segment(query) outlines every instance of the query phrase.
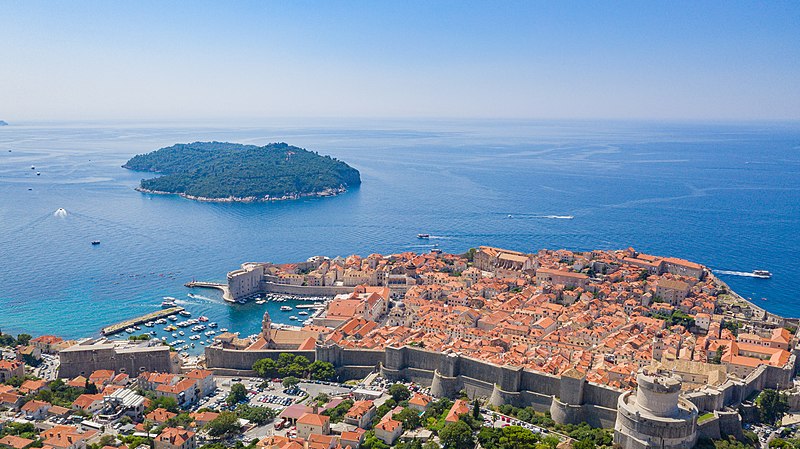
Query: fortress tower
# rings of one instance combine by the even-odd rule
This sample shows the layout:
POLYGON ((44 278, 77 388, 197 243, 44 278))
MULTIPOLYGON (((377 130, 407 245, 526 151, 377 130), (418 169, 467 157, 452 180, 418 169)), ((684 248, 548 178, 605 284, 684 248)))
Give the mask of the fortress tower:
POLYGON ((618 398, 618 408, 615 426, 614 443, 624 449, 633 449, 656 448, 669 449, 690 448, 694 446, 697 440, 697 421, 698 411, 695 405, 680 397, 681 381, 679 377, 645 373, 644 370, 637 375, 638 386, 635 394, 627 391, 618 398))

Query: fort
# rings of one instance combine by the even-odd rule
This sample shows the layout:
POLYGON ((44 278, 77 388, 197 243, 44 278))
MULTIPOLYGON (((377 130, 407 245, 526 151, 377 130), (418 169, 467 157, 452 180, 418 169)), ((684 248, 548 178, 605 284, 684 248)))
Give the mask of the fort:
POLYGON ((74 345, 59 352, 60 360, 59 377, 63 378, 86 377, 96 370, 103 369, 136 376, 141 372, 147 371, 158 372, 180 372, 179 360, 171 354, 168 346, 146 342, 114 341, 101 338, 96 340, 88 340, 74 345))

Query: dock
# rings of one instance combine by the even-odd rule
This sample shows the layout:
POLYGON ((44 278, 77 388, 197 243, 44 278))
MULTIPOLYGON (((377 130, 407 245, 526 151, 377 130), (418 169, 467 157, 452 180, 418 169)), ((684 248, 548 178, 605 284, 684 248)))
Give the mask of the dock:
POLYGON ((190 288, 205 288, 216 289, 222 291, 224 300, 230 302, 235 302, 232 297, 229 289, 227 284, 211 282, 196 281, 187 282, 184 286, 190 288))
POLYGON ((311 304, 312 305, 306 304, 299 304, 294 306, 297 309, 319 309, 324 308, 327 306, 324 304, 319 304, 315 305, 311 304))
POLYGON ((131 319, 105 327, 101 330, 101 334, 106 336, 115 334, 123 331, 127 328, 135 326, 149 321, 153 321, 170 315, 177 314, 185 309, 182 307, 171 307, 171 308, 159 310, 142 316, 131 319))

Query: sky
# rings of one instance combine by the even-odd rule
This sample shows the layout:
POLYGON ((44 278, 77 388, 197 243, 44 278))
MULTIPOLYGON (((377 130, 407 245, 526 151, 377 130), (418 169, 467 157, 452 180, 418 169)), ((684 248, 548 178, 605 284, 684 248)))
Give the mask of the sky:
POLYGON ((0 1, 0 119, 7 121, 153 119, 173 120, 289 117, 414 118, 748 120, 800 120, 800 7, 799 1, 586 1, 334 1, 134 1, 0 1))

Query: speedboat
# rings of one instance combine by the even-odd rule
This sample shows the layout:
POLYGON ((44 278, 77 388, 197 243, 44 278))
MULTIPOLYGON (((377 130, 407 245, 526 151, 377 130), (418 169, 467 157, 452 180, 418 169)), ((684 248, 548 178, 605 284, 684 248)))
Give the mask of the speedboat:
POLYGON ((298 311, 298 315, 308 315, 308 312, 304 311, 300 311, 299 313, 298 311))
POLYGON ((291 311, 292 309, 292 307, 290 306, 281 306, 280 309, 282 311, 291 311))
POLYGON ((222 328, 221 327, 220 332, 226 332, 229 330, 226 328, 222 328))
POLYGON ((262 305, 266 303, 266 301, 262 299, 258 299, 260 300, 256 300, 255 303, 259 305, 262 305))
POLYGON ((178 317, 175 315, 171 315, 167 318, 172 321, 173 321, 173 322, 178 320, 178 317))
POLYGON ((185 310, 183 310, 179 312, 179 314, 186 317, 191 316, 191 313, 185 310))
POLYGON ((213 328, 217 327, 219 325, 215 322, 210 322, 208 325, 208 327, 213 328))
POLYGON ((766 270, 755 270, 751 273, 756 277, 764 279, 768 279, 772 277, 772 273, 766 270))
POLYGON ((430 238, 430 234, 425 233, 421 233, 416 236, 420 239, 428 239, 430 238))
POLYGON ((99 245, 100 243, 100 241, 99 240, 98 240, 91 241, 91 244, 94 245, 99 245))
POLYGON ((129 327, 125 329, 125 333, 126 332, 130 334, 134 333, 136 329, 129 327))
POLYGON ((289 319, 292 320, 296 320, 299 319, 295 316, 290 316, 289 319))
POLYGON ((164 308, 168 308, 175 307, 176 305, 175 301, 165 300, 163 302, 162 300, 161 307, 164 308))
POLYGON ((197 319, 201 322, 207 322, 209 319, 205 316, 201 316, 197 319))
POLYGON ((182 336, 183 336, 185 335, 184 330, 183 332, 182 330, 177 333, 182 336))

